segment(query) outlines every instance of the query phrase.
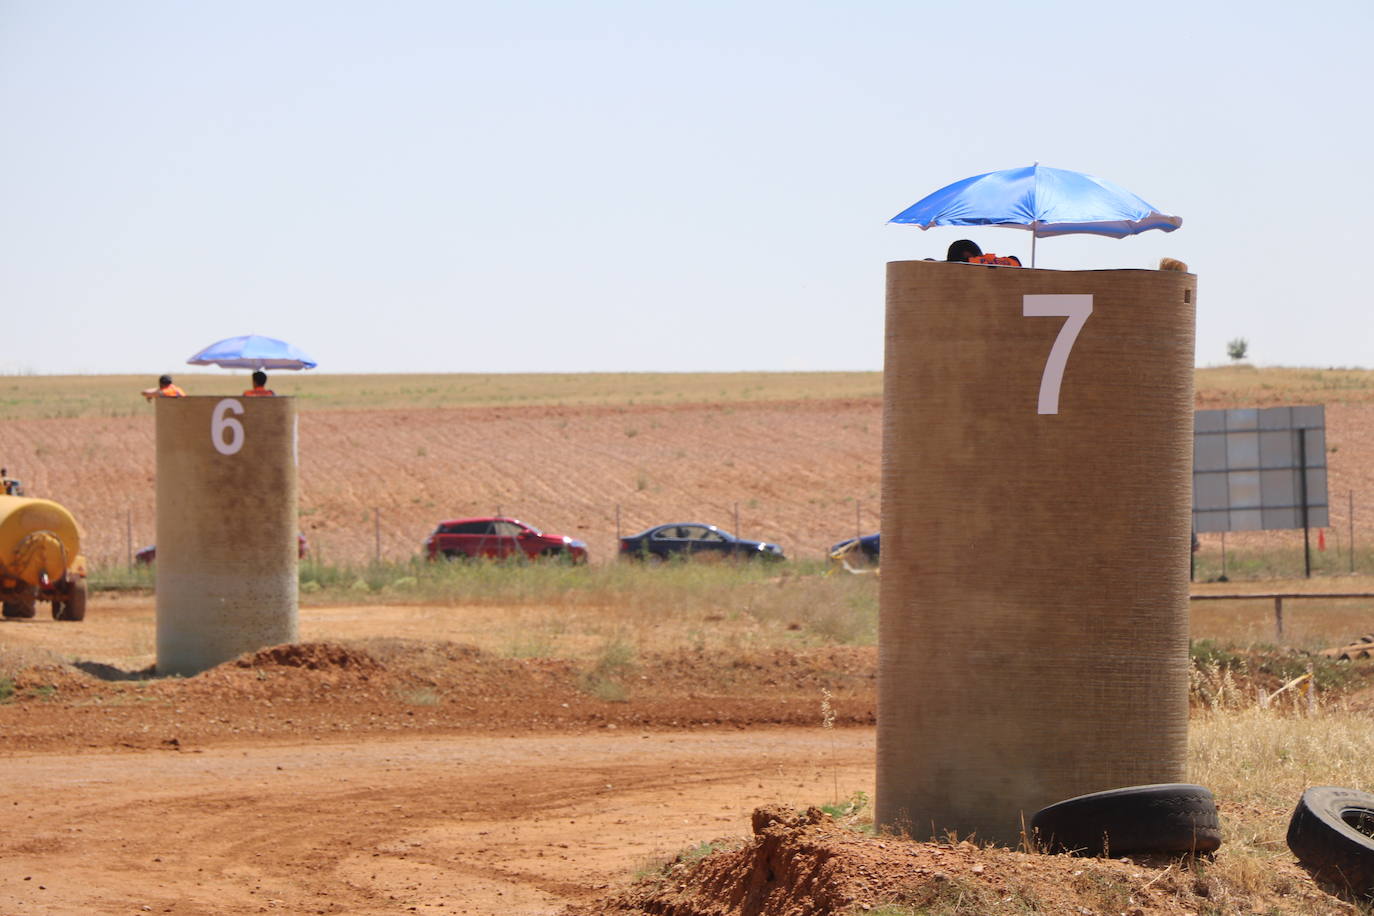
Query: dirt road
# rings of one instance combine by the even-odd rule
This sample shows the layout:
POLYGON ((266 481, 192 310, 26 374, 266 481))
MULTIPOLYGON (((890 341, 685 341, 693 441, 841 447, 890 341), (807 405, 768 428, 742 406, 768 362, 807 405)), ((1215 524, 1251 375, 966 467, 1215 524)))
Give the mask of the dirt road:
POLYGON ((649 867, 706 837, 747 835, 752 808, 774 800, 801 807, 857 790, 872 791, 872 729, 769 729, 700 733, 607 731, 595 734, 262 744, 126 753, 43 754, 8 758, 0 804, 8 826, 0 857, 0 913, 98 914, 374 913, 553 914, 569 903, 593 904, 607 889, 624 884, 636 866, 649 867))

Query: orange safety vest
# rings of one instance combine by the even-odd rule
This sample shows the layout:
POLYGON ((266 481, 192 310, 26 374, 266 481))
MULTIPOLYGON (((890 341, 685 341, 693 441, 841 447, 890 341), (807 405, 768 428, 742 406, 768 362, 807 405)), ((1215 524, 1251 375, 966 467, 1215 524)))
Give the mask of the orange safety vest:
POLYGON ((1019 259, 1015 256, 1010 256, 1000 257, 991 253, 970 257, 969 263, 978 264, 988 264, 1000 266, 1012 266, 1021 267, 1022 265, 1019 259))
POLYGON ((182 389, 174 384, 170 384, 158 389, 158 397, 185 397, 186 395, 182 389))
POLYGON ((243 396, 248 397, 255 397, 274 396, 274 392, 269 389, 257 387, 251 389, 243 392, 243 396))

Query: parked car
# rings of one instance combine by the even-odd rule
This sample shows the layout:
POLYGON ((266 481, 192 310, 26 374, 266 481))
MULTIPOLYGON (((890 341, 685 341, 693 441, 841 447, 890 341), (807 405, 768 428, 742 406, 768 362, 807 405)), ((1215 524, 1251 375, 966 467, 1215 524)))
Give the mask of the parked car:
POLYGON ((497 559, 518 556, 531 558, 558 557, 581 563, 589 559, 585 542, 564 535, 547 534, 514 518, 486 517, 442 521, 424 543, 427 559, 488 558, 497 559))
MULTIPOLYGON (((156 559, 156 545, 149 545, 137 551, 134 555, 135 564, 151 565, 156 559)), ((306 538, 302 533, 298 533, 298 558, 304 558, 309 552, 309 546, 306 538)))
POLYGON ((880 533, 872 534, 843 540, 830 547, 829 556, 836 559, 858 553, 866 563, 879 566, 880 548, 880 533))
POLYGON ((653 527, 634 535, 620 538, 620 553, 623 558, 645 560, 664 560, 676 556, 688 557, 781 560, 785 559, 783 550, 775 544, 739 538, 713 525, 694 523, 671 523, 653 527))

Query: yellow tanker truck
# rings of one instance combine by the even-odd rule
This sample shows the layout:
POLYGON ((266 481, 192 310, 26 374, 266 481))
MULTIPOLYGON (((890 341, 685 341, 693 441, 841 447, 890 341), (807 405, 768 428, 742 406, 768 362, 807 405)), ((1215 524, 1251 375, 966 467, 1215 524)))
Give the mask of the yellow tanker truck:
POLYGON ((87 593, 85 558, 79 554, 80 534, 74 518, 63 506, 48 500, 0 494, 0 593, 4 617, 29 618, 35 616, 37 601, 51 601, 53 619, 79 621, 85 617, 87 593))

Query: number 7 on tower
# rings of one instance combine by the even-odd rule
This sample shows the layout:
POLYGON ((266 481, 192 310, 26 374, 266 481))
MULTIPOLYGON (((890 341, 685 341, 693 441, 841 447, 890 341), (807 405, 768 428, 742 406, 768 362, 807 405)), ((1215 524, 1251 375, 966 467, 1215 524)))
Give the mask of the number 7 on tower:
POLYGON ((1050 295, 1024 295, 1023 300, 1023 317, 1063 317, 1067 319, 1061 328, 1046 360, 1039 391, 1038 414, 1057 414, 1059 410, 1059 394, 1068 356, 1079 334, 1092 312, 1093 295, 1088 294, 1054 294, 1050 295))

